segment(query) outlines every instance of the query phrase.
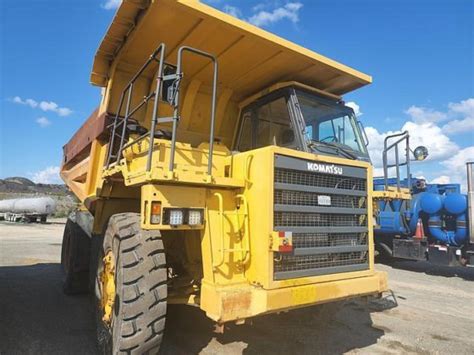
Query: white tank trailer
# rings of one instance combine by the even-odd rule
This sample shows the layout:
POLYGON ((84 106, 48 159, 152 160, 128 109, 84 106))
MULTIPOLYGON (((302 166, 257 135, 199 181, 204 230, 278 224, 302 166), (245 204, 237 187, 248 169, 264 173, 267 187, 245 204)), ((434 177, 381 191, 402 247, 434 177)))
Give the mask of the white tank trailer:
POLYGON ((36 198, 25 198, 2 200, 0 202, 0 219, 2 219, 14 222, 37 222, 38 220, 43 223, 47 221, 47 216, 53 214, 56 210, 56 201, 50 197, 40 197, 36 198))

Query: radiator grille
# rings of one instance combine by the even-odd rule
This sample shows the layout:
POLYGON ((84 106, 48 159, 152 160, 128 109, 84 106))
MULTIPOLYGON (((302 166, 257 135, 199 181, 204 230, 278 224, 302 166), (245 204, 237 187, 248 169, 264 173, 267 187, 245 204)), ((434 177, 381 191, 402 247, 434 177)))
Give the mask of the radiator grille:
POLYGON ((317 213, 284 212, 274 212, 274 225, 284 227, 290 226, 293 227, 345 227, 366 226, 366 215, 345 215, 317 213))
POLYGON ((277 204, 289 205, 308 206, 318 206, 318 199, 321 195, 330 196, 331 200, 331 207, 354 208, 366 208, 366 197, 362 196, 355 196, 331 194, 326 194, 289 190, 274 190, 274 203, 277 204))
POLYGON ((337 189, 341 189, 361 191, 366 191, 366 179, 350 177, 338 176, 320 173, 306 172, 302 171, 277 168, 275 172, 275 183, 283 183, 308 186, 313 186, 337 189))
POLYGON ((344 253, 330 253, 319 255, 300 256, 282 255, 280 260, 275 260, 275 265, 274 267, 276 272, 282 272, 306 270, 313 269, 328 268, 340 266, 359 265, 367 263, 367 256, 368 252, 346 252, 344 253))
POLYGON ((293 248, 314 248, 323 247, 342 246, 346 246, 367 245, 367 233, 348 233, 344 234, 336 233, 331 234, 327 233, 293 233, 293 248))
POLYGON ((282 156, 274 171, 274 229, 292 232, 293 253, 274 253, 274 279, 278 280, 292 278, 356 271, 368 269, 368 249, 367 188, 366 171, 362 168, 351 167, 343 171, 350 170, 348 174, 336 175, 321 172, 307 171, 307 161, 282 156))

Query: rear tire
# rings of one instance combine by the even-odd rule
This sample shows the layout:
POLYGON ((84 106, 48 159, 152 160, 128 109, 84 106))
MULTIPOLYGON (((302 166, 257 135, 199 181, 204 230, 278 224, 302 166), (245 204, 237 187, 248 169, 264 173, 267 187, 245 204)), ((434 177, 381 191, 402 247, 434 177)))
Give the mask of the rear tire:
POLYGON ((100 250, 96 281, 96 296, 99 346, 104 354, 157 354, 161 344, 164 330, 167 305, 167 271, 163 243, 159 232, 141 230, 139 214, 133 213, 124 213, 111 216, 104 238, 103 246, 100 250), (104 269, 103 257, 112 251, 115 268, 114 276, 115 282, 115 296, 111 319, 109 324, 103 321, 104 311, 101 305, 102 289, 101 274, 104 269))
POLYGON ((63 292, 70 295, 76 294, 87 293, 89 289, 89 272, 88 268, 89 264, 90 246, 90 240, 86 233, 74 222, 70 219, 68 219, 65 226, 63 237, 61 255, 61 264, 63 271, 63 292))

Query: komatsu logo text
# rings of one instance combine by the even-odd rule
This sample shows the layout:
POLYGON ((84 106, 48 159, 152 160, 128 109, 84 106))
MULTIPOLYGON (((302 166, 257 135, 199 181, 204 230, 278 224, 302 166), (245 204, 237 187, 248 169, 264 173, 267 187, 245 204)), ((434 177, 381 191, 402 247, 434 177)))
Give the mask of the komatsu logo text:
POLYGON ((329 165, 317 163, 312 163, 308 162, 307 165, 307 170, 312 171, 330 174, 341 175, 343 174, 343 170, 342 167, 340 167, 333 165, 329 165))

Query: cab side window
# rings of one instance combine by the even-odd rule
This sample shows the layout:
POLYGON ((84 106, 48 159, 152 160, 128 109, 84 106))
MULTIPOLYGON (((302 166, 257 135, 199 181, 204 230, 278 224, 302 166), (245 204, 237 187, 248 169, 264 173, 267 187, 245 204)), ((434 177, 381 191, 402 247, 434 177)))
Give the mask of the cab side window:
POLYGON ((272 145, 276 145, 284 147, 295 147, 295 137, 288 109, 287 100, 285 97, 281 97, 244 112, 242 120, 240 136, 238 147, 239 151, 244 151, 272 145))
POLYGON ((251 113, 252 112, 248 111, 243 114, 241 130, 240 134, 240 138, 238 146, 238 150, 240 151, 244 151, 251 150, 252 148, 252 124, 251 113))

